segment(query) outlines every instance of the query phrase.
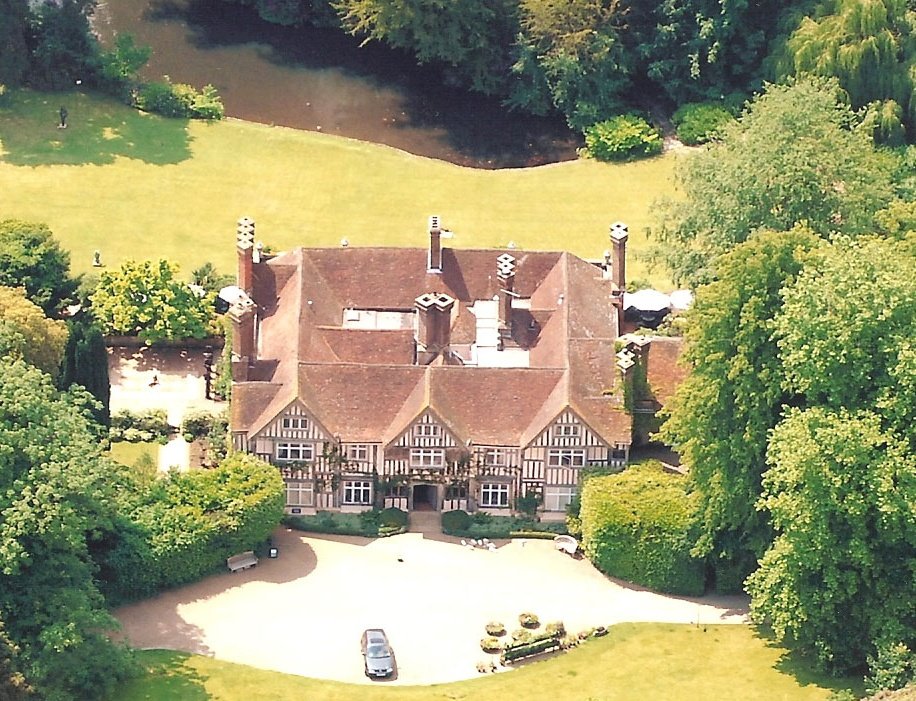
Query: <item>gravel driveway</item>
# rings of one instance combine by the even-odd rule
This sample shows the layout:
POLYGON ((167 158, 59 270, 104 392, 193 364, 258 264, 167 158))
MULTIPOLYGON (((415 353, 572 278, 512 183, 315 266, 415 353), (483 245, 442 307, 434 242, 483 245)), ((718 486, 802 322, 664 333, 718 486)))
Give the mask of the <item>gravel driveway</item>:
POLYGON ((358 636, 367 627, 383 627, 389 635, 398 665, 396 684, 432 684, 477 677, 475 663, 489 658, 478 647, 488 620, 502 621, 511 632, 521 611, 533 611, 543 623, 561 619, 572 633, 588 627, 626 621, 737 623, 746 621, 746 600, 740 597, 689 599, 664 596, 617 583, 600 574, 587 560, 575 560, 553 549, 551 541, 515 540, 493 551, 473 549, 443 539, 429 539, 415 532, 378 540, 334 536, 313 536, 283 529, 275 537, 281 556, 240 573, 218 575, 115 611, 126 637, 135 647, 177 649, 288 673, 347 682, 368 683, 363 675, 358 636))

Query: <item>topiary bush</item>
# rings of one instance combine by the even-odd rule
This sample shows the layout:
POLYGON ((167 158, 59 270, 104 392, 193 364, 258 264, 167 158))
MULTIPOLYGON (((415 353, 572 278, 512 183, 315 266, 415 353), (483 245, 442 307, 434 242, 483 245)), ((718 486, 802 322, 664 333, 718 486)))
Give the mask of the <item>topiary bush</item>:
POLYGON ((529 612, 524 612, 519 615, 519 623, 525 628, 533 629, 539 627, 540 623, 537 615, 529 612))
POLYGON ((480 643, 482 650, 487 653, 497 653, 503 650, 503 644, 495 637, 486 637, 481 640, 480 643))
POLYGON ((566 631, 564 623, 561 621, 547 623, 543 631, 546 633, 562 637, 566 635, 566 631))
POLYGON ((662 150, 663 142, 661 133, 640 116, 632 114, 617 116, 595 124, 585 130, 585 155, 601 161, 624 161, 659 154, 662 150))
POLYGON ((583 550, 595 566, 604 573, 664 592, 696 595, 704 592, 704 566, 702 560, 692 557, 690 551, 695 541, 694 528, 698 504, 696 496, 686 494, 684 477, 664 472, 659 463, 653 462, 630 468, 619 474, 590 478, 583 484, 581 512, 583 550))
POLYGON ((679 140, 688 145, 698 145, 712 140, 725 125, 734 120, 732 113, 723 105, 717 102, 704 102, 700 103, 687 103, 681 106, 672 116, 672 120, 677 128, 677 136, 679 140))
POLYGON ((505 635, 507 631, 505 627, 502 623, 498 622, 488 622, 485 627, 486 633, 490 636, 500 637, 505 635))
POLYGON ((526 643, 532 640, 534 636, 530 630, 524 628, 520 628, 512 632, 511 636, 513 643, 511 644, 520 643, 526 643))

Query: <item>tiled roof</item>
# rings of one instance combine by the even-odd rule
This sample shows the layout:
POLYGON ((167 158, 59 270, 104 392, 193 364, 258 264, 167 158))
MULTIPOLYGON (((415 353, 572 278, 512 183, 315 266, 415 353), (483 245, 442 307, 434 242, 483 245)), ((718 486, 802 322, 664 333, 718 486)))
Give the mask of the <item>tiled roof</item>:
POLYGON ((499 293, 495 259, 506 250, 442 250, 443 273, 427 273, 427 249, 349 248, 296 249, 255 267, 253 296, 259 312, 258 362, 249 375, 272 383, 270 391, 253 383, 238 383, 233 403, 233 428, 253 433, 261 429, 297 397, 326 429, 349 442, 390 442, 424 411, 433 411, 462 440, 495 445, 526 445, 566 407, 571 407, 608 443, 629 442, 631 419, 623 410, 619 381, 614 371, 617 312, 610 299, 610 284, 598 268, 568 253, 510 251, 516 260, 514 292, 528 303, 512 313, 525 326, 514 331, 512 340, 528 350, 528 368, 462 367, 440 357, 429 366, 415 364, 414 332, 408 329, 382 331, 344 328, 344 310, 410 311, 418 295, 438 291, 456 299, 451 328, 452 345, 467 347, 475 340, 476 318, 468 309, 477 301, 491 299, 499 293))
POLYGON ((679 337, 667 337, 655 336, 648 346, 647 367, 647 377, 650 393, 659 405, 663 406, 669 401, 677 387, 686 377, 689 369, 683 364, 679 362, 683 347, 683 339, 679 337))

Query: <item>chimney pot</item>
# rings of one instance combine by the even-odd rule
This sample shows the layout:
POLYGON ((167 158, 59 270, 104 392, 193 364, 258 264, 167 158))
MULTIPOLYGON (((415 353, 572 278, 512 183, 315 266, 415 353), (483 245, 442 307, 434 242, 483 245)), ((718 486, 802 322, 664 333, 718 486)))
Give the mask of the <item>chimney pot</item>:
POLYGON ((237 227, 238 286, 250 297, 253 292, 253 267, 256 251, 254 242, 255 230, 255 222, 246 216, 238 220, 237 227))

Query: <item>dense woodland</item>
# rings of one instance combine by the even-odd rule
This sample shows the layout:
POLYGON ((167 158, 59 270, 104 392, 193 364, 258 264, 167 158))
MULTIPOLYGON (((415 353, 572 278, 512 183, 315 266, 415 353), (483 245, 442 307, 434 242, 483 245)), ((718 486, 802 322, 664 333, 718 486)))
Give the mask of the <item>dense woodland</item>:
MULTIPOLYGON (((882 141, 899 144, 916 126, 916 0, 690 0, 649 3, 621 0, 241 0, 269 21, 288 25, 313 24, 336 27, 367 40, 376 40, 413 53, 419 63, 440 66, 451 83, 502 98, 508 107, 536 114, 560 113, 578 131, 630 110, 661 114, 686 103, 716 102, 734 109, 767 81, 781 82, 794 75, 836 77, 852 109, 868 111, 882 141)), ((116 57, 101 51, 87 28, 95 0, 68 0, 40 5, 30 12, 27 0, 0 0, 0 43, 5 47, 0 59, 0 84, 58 89, 71 86, 76 76, 112 88, 136 60, 146 60, 132 48, 116 57)))

